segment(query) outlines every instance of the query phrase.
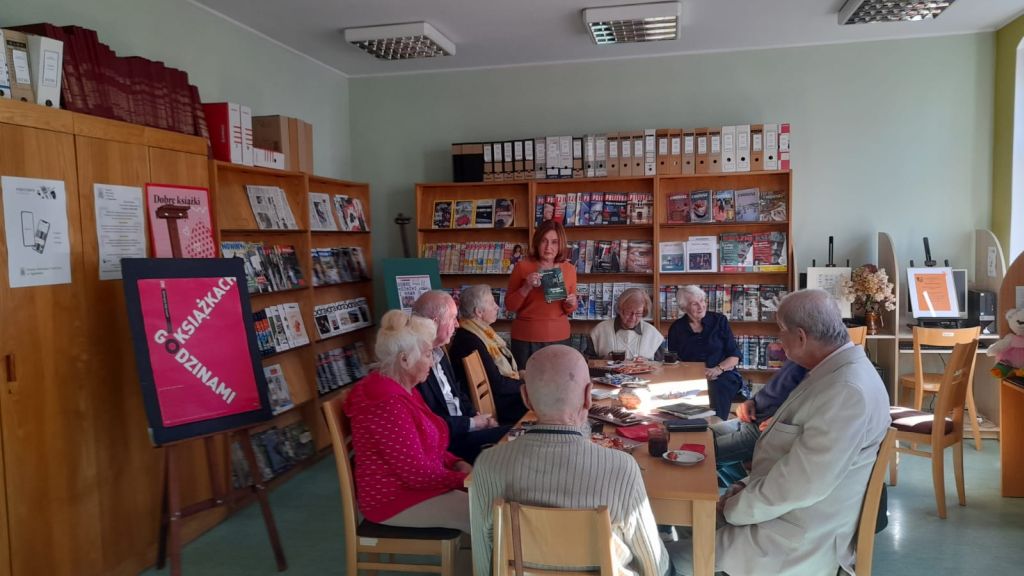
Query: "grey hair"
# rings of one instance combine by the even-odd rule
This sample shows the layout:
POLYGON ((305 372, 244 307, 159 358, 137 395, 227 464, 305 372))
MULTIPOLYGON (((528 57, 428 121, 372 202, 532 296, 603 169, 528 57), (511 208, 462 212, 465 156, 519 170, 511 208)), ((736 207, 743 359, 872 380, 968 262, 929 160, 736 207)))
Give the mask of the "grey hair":
POLYGON ((485 284, 479 284, 466 287, 461 292, 459 298, 459 317, 465 319, 470 319, 474 318, 477 310, 482 304, 486 298, 486 296, 491 294, 491 289, 489 285, 485 284))
POLYGON ((616 314, 620 313, 623 306, 632 301, 640 302, 644 308, 644 315, 649 313, 653 305, 650 297, 644 288, 633 287, 625 290, 620 294, 616 302, 616 314))
POLYGON ((449 311, 451 306, 454 302, 450 294, 442 290, 431 290, 420 295, 412 307, 413 314, 417 316, 430 319, 436 322, 440 321, 449 311))
POLYGON ((707 298, 706 294, 698 285, 686 285, 678 287, 677 294, 678 305, 680 309, 685 308, 691 300, 697 298, 706 300, 707 298))
POLYGON ((432 320, 417 316, 411 316, 399 310, 390 310, 381 319, 374 350, 379 362, 379 371, 383 374, 397 380, 402 371, 400 360, 403 355, 408 356, 411 361, 417 362, 421 355, 423 345, 431 346, 436 334, 437 326, 432 320))
POLYGON ((842 316, 838 303, 827 291, 820 289, 806 289, 790 293, 781 300, 776 317, 779 324, 789 330, 802 329, 810 340, 832 347, 842 346, 850 341, 848 332, 842 321, 842 316))

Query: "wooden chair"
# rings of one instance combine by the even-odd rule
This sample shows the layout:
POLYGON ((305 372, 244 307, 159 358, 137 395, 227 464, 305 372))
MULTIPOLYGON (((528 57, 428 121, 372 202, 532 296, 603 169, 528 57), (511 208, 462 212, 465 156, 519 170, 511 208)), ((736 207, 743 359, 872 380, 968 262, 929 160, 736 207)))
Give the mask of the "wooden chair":
MULTIPOLYGON (((914 394, 912 407, 916 410, 922 410, 924 394, 937 394, 943 375, 942 373, 927 373, 923 371, 922 346, 938 346, 951 348, 956 344, 979 339, 980 327, 957 329, 929 328, 913 327, 914 373, 900 377, 901 399, 903 389, 912 389, 914 394)), ((976 450, 980 451, 982 447, 980 428, 978 424, 973 389, 974 357, 970 365, 966 402, 976 450)))
POLYGON ((478 413, 486 413, 498 418, 488 378, 480 356, 479 351, 475 350, 462 360, 473 405, 478 413))
POLYGON ((862 508, 857 530, 855 568, 857 576, 870 576, 873 562, 873 550, 880 499, 887 465, 895 452, 896 444, 895 440, 896 430, 891 427, 886 434, 880 446, 871 472, 862 504, 862 508))
POLYGON ((346 560, 345 574, 356 576, 360 569, 374 572, 378 570, 437 573, 446 576, 455 576, 455 563, 461 535, 460 530, 441 528, 404 528, 381 525, 364 520, 357 523, 357 509, 350 457, 351 448, 349 423, 342 410, 343 397, 325 402, 322 407, 330 433, 340 486, 345 534, 346 560), (440 557, 440 565, 405 564, 394 561, 397 554, 428 556, 440 557), (382 562, 380 554, 390 554, 392 562, 382 562), (360 560, 359 553, 367 554, 368 560, 360 560))
POLYGON ((904 453, 931 458, 934 486, 939 518, 946 518, 944 471, 944 449, 952 445, 955 481, 960 505, 965 506, 963 467, 963 433, 964 403, 978 342, 974 341, 956 344, 941 381, 938 393, 938 398, 934 414, 901 407, 891 407, 892 425, 897 431, 895 444, 896 452, 890 460, 890 486, 896 486, 899 454, 904 453), (900 447, 900 441, 930 444, 930 451, 924 451, 911 447, 900 447))
POLYGON ((867 333, 867 326, 859 326, 857 327, 848 327, 847 329, 851 342, 855 345, 864 347, 867 333))
POLYGON ((616 575, 612 553, 612 530, 607 505, 593 509, 561 509, 529 506, 506 502, 498 497, 493 504, 493 552, 492 563, 494 576, 503 576, 520 574, 570 576, 592 575, 611 576, 616 575), (551 569, 527 568, 523 566, 544 566, 551 569))

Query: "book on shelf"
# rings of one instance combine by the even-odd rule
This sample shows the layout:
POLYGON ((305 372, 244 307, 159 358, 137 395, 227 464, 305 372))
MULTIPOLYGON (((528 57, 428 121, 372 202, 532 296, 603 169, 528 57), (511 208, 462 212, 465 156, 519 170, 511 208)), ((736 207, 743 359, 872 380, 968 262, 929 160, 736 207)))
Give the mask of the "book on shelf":
POLYGON ((685 242, 679 241, 671 241, 669 242, 659 242, 660 272, 665 273, 686 272, 685 242))
POLYGON ((259 230, 297 230, 298 226, 290 207, 283 189, 273 186, 245 185, 246 190, 251 208, 259 230))
POLYGON ((754 264, 760 272, 786 272, 788 267, 787 246, 787 236, 785 232, 777 231, 761 232, 754 234, 754 264))
POLYGON ((618 193, 604 193, 602 220, 604 224, 613 225, 624 225, 628 223, 628 203, 626 194, 618 193))
POLYGON ((690 236, 686 243, 687 257, 687 270, 690 272, 718 272, 718 245, 716 236, 690 236))
POLYGON ((651 241, 635 240, 629 240, 625 261, 625 272, 630 273, 652 273, 652 264, 653 250, 651 241))
POLYGON ((671 195, 668 199, 668 214, 667 223, 686 223, 690 222, 691 215, 690 206, 690 194, 685 192, 671 195))
POLYGON ((695 223, 708 223, 712 222, 712 214, 711 205, 712 199, 710 190, 696 190, 690 193, 690 210, 691 208, 690 222, 695 223))
POLYGON ((577 210, 578 206, 578 193, 569 193, 565 195, 564 221, 562 222, 564 227, 572 227, 577 226, 578 220, 578 214, 577 210))
POLYGON ((243 241, 221 241, 221 254, 223 258, 240 258, 243 262, 243 266, 246 278, 247 292, 250 294, 259 293, 259 286, 257 282, 255 270, 247 257, 247 243, 243 241))
POLYGON ((279 305, 272 305, 264 308, 268 321, 275 352, 282 352, 288 350, 291 346, 288 338, 283 311, 279 305))
POLYGON ((647 193, 630 193, 628 196, 628 224, 639 225, 651 224, 653 221, 653 198, 651 194, 647 193))
POLYGON ((736 222, 734 190, 726 190, 717 190, 713 192, 713 204, 712 213, 714 222, 736 222))
POLYGON ((754 234, 745 232, 730 232, 719 235, 719 269, 723 272, 743 272, 754 271, 754 257, 753 252, 754 234))
POLYGON ((282 367, 278 364, 273 364, 264 367, 264 373, 268 388, 268 396, 271 408, 272 414, 276 415, 289 409, 294 406, 282 367))
POLYGON ((684 402, 678 403, 669 405, 658 408, 658 411, 670 414, 681 418, 688 419, 705 418, 716 414, 709 406, 697 405, 684 402))
POLYGON ((763 222, 786 222, 788 217, 787 193, 784 191, 766 191, 760 193, 760 199, 759 220, 763 222))
POLYGON ((746 189, 740 189, 735 191, 735 218, 737 222, 757 222, 760 218, 760 196, 758 188, 748 188, 746 189))
POLYGON ((457 200, 454 205, 453 220, 453 228, 468 228, 473 227, 474 221, 474 200, 457 200))
POLYGON ((784 296, 788 293, 785 285, 761 285, 759 292, 759 317, 760 321, 771 322, 775 321, 779 304, 784 296))
POLYGON ((495 199, 479 199, 475 201, 474 216, 474 226, 478 228, 491 228, 495 226, 494 217, 495 199))
POLYGON ((337 224, 334 219, 330 196, 323 193, 309 192, 309 215, 310 229, 320 231, 334 231, 338 230, 337 224))
POLYGON ((337 194, 334 197, 334 206, 340 223, 342 231, 349 231, 356 232, 369 230, 361 202, 358 198, 354 198, 347 195, 337 194))
POLYGON ((565 300, 567 296, 567 292, 562 271, 560 265, 555 267, 541 271, 541 285, 543 289, 545 301, 549 303, 554 301, 565 300))
POLYGON ((298 347, 309 343, 310 341, 305 328, 299 304, 293 302, 280 305, 283 309, 283 319, 288 340, 291 347, 298 347))
POLYGON ((508 198, 499 198, 494 201, 494 228, 508 228, 515 226, 515 212, 514 199, 508 198))
POLYGON ((453 218, 454 202, 451 200, 436 200, 433 204, 432 228, 439 229, 445 229, 452 228, 453 224, 453 218))
POLYGON ((604 204, 605 194, 601 192, 592 192, 590 195, 589 225, 600 225, 605 223, 603 218, 604 210, 604 204))

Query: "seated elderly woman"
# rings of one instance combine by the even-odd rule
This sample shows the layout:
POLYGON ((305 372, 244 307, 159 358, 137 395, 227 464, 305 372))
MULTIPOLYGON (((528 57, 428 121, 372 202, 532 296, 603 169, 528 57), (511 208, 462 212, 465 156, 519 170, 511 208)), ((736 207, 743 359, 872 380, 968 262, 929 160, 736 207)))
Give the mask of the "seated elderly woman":
POLYGON ((706 294, 698 286, 688 285, 679 288, 677 295, 680 309, 685 314, 673 323, 668 333, 668 349, 676 353, 682 362, 703 362, 706 368, 705 374, 708 381, 711 407, 722 420, 728 420, 733 399, 742 387, 742 379, 735 369, 740 360, 741 353, 726 317, 722 314, 708 311, 706 294))
POLYGON ((616 302, 616 317, 603 321, 595 326, 590 333, 590 345, 587 355, 593 357, 606 357, 613 353, 623 353, 628 360, 637 357, 661 360, 664 339, 657 328, 643 320, 652 307, 651 300, 644 289, 633 287, 622 292, 616 302))
POLYGON ((490 326, 496 321, 499 308, 488 285, 481 284, 462 289, 459 300, 459 328, 455 331, 448 349, 456 379, 462 382, 468 382, 462 360, 474 351, 478 351, 488 378, 495 405, 496 416, 500 424, 515 424, 527 411, 520 394, 522 384, 521 373, 508 345, 490 326))
POLYGON ((398 310, 386 312, 381 321, 375 347, 380 367, 353 387, 344 405, 344 411, 350 420, 354 451, 356 495, 360 512, 372 522, 401 527, 442 527, 470 531, 468 496, 461 488, 472 466, 446 451, 449 435, 446 423, 432 412, 413 388, 426 378, 433 362, 432 345, 436 332, 436 325, 429 319, 410 316, 398 310))

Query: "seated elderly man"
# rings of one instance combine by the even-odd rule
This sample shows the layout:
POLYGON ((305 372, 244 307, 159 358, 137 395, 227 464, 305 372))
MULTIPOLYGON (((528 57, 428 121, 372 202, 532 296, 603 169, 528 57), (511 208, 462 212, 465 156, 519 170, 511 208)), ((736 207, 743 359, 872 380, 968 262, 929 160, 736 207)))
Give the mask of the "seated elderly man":
POLYGON ((456 304, 450 295, 440 289, 423 293, 412 307, 415 315, 433 320, 437 326, 433 354, 434 362, 426 380, 419 384, 417 389, 432 412, 444 419, 448 425, 450 436, 448 451, 470 463, 474 461, 482 448, 499 441, 508 430, 509 426, 500 426, 491 414, 478 414, 469 399, 465 383, 456 379, 451 362, 442 348, 449 343, 456 326, 456 304))
POLYGON ((641 357, 660 360, 662 356, 662 346, 664 338, 657 328, 643 320, 652 307, 651 299, 643 288, 629 288, 621 293, 616 302, 616 317, 598 323, 590 332, 590 342, 587 355, 591 357, 602 358, 612 353, 624 353, 626 358, 641 357))
MULTIPOLYGON (((748 478, 732 485, 718 503, 724 522, 716 533, 716 569, 737 576, 834 575, 840 570, 853 574, 855 533, 866 485, 881 441, 890 423, 887 391, 863 350, 850 342, 837 305, 829 293, 818 289, 794 292, 783 299, 777 313, 781 342, 789 358, 810 371, 779 408, 755 447, 752 470, 748 478)), ((675 570, 688 569, 689 546, 673 547, 675 570)))
POLYGON ((492 574, 492 504, 497 497, 529 505, 563 508, 593 508, 604 505, 609 507, 617 562, 622 573, 655 576, 668 573, 669 562, 664 545, 659 537, 638 465, 628 454, 591 443, 587 414, 591 404, 589 371, 585 359, 578 351, 563 345, 554 345, 539 350, 528 361, 523 395, 525 403, 536 414, 538 422, 515 441, 499 445, 481 454, 474 468, 470 499, 474 572, 478 576, 492 574))

